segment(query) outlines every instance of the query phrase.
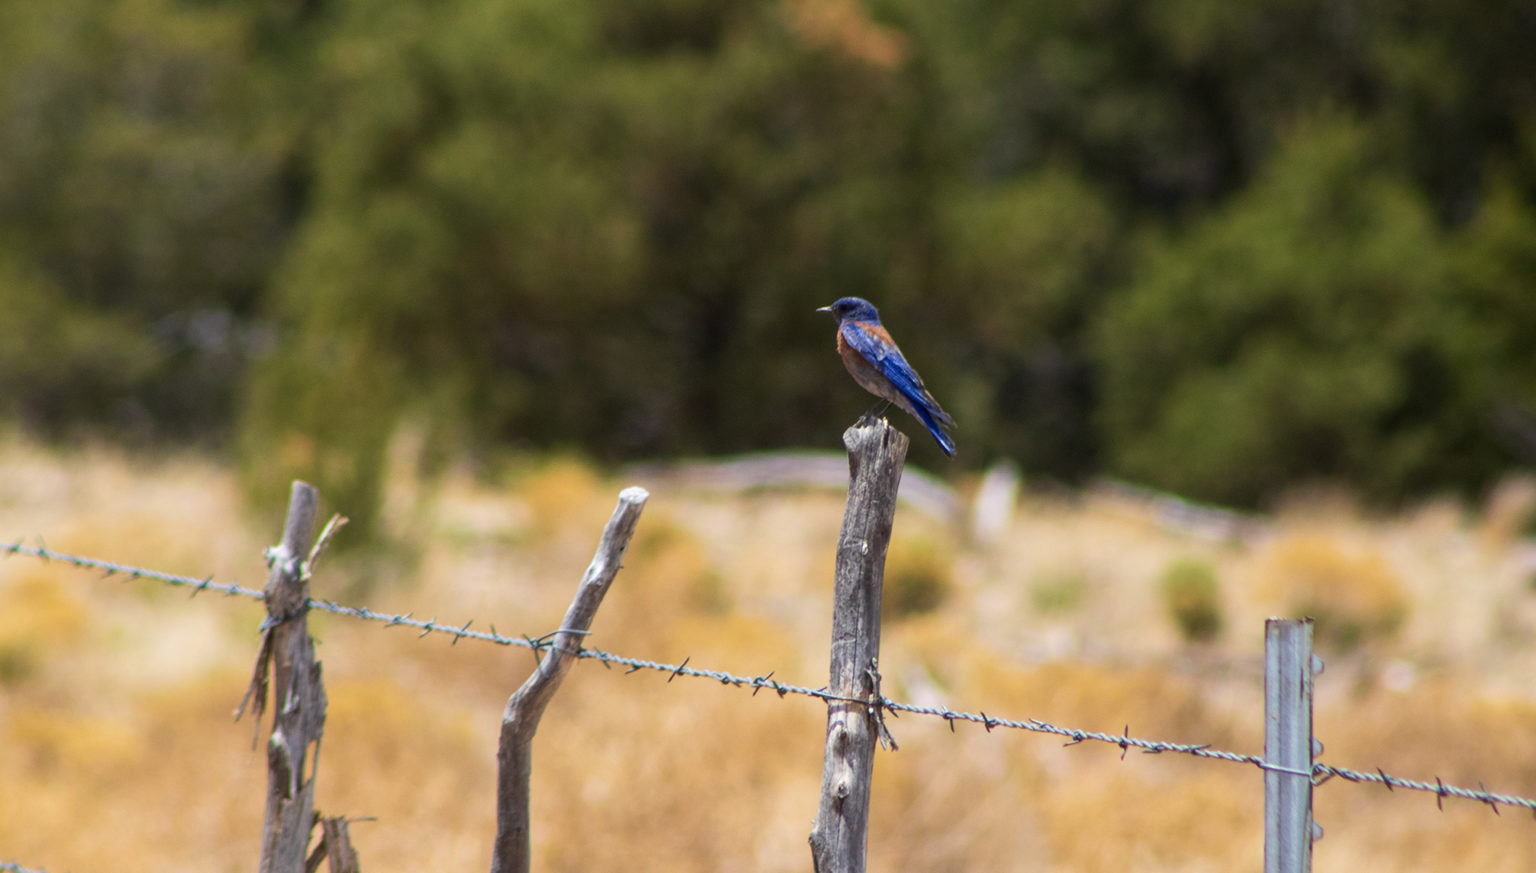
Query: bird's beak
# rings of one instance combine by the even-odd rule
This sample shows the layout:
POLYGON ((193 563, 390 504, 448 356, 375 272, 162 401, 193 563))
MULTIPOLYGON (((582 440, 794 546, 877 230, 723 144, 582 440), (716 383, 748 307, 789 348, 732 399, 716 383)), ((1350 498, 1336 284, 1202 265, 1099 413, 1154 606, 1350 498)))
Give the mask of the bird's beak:
POLYGON ((832 312, 832 307, 830 305, 819 308, 815 311, 820 312, 828 313, 832 312))

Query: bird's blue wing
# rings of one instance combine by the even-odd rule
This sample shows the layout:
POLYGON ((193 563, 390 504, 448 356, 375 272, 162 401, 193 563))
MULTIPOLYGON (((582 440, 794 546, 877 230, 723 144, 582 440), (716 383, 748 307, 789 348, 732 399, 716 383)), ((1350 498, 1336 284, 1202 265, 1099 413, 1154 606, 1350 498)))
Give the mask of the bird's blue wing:
POLYGON ((954 441, 940 429, 940 424, 954 427, 954 420, 940 408, 916 372, 906 360, 883 327, 877 324, 850 322, 839 327, 842 340, 874 368, 907 400, 911 408, 907 410, 917 416, 947 455, 955 455, 954 441))
POLYGON ((931 403, 922 380, 890 339, 888 334, 880 325, 868 326, 857 323, 846 323, 840 328, 844 341, 880 372, 896 389, 916 406, 925 407, 931 403))

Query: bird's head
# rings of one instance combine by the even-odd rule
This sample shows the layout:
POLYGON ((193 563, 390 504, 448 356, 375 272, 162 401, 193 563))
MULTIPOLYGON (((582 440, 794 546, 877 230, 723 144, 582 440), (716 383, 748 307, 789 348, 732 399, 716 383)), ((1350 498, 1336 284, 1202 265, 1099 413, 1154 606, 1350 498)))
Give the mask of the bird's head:
POLYGON ((874 306, 866 300, 856 297, 845 297, 836 301, 831 305, 819 308, 817 312, 827 312, 833 314, 840 323, 851 321, 866 322, 878 324, 879 320, 878 312, 874 306))

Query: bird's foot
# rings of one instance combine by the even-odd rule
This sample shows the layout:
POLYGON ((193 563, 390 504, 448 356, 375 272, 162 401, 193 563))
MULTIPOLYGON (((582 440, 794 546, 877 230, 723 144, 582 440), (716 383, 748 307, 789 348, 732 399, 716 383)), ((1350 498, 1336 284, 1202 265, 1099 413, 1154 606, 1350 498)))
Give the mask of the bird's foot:
POLYGON ((866 411, 853 425, 859 427, 870 426, 878 422, 887 420, 883 412, 877 412, 873 410, 866 411))
POLYGON ((865 425, 874 423, 875 421, 883 419, 892 404, 890 401, 880 401, 868 409, 855 424, 860 425, 865 425))

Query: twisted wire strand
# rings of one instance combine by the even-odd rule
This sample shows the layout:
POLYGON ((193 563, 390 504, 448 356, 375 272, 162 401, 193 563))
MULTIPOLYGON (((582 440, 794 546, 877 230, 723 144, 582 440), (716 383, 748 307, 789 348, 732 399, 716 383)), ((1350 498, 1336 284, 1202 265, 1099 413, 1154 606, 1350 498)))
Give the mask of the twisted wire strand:
MULTIPOLYGON (((774 691, 779 697, 794 695, 824 700, 865 704, 873 715, 905 713, 944 719, 953 731, 956 721, 982 725, 990 734, 996 727, 1066 737, 1068 747, 1091 741, 1120 748, 1122 759, 1132 747, 1146 754, 1169 753, 1255 766, 1262 770, 1309 777, 1315 786, 1337 778, 1356 784, 1379 784, 1390 790, 1398 788, 1434 794, 1441 809, 1446 797, 1472 800, 1489 806, 1497 814, 1501 805, 1536 812, 1536 799, 1488 791, 1480 782, 1476 790, 1448 784, 1437 777, 1433 782, 1396 777, 1381 770, 1367 772, 1315 762, 1309 772, 1267 762, 1263 757, 1216 749, 1209 744, 1170 743, 1130 736, 1128 724, 1121 735, 1063 727, 1032 718, 1016 720, 934 706, 918 706, 883 697, 850 698, 833 694, 826 688, 813 688, 781 682, 769 674, 751 677, 690 666, 688 659, 676 665, 620 655, 583 646, 571 653, 580 658, 629 668, 625 672, 651 671, 668 674, 668 682, 680 676, 709 679, 728 686, 774 691)), ((413 613, 393 614, 311 597, 309 608, 362 620, 420 630, 419 638, 435 633, 451 636, 454 644, 465 638, 506 646, 517 646, 537 652, 550 650, 561 629, 537 637, 504 635, 491 626, 488 631, 471 630, 472 620, 460 625, 442 624, 435 619, 417 619, 413 613)), ((104 560, 56 552, 44 544, 34 547, 17 542, 0 546, 0 552, 8 556, 30 556, 46 562, 58 561, 77 568, 103 571, 103 578, 149 579, 192 590, 192 597, 207 591, 261 600, 263 592, 237 584, 214 582, 212 576, 200 579, 104 560)), ((40 873, 0 863, 0 872, 40 873)))

